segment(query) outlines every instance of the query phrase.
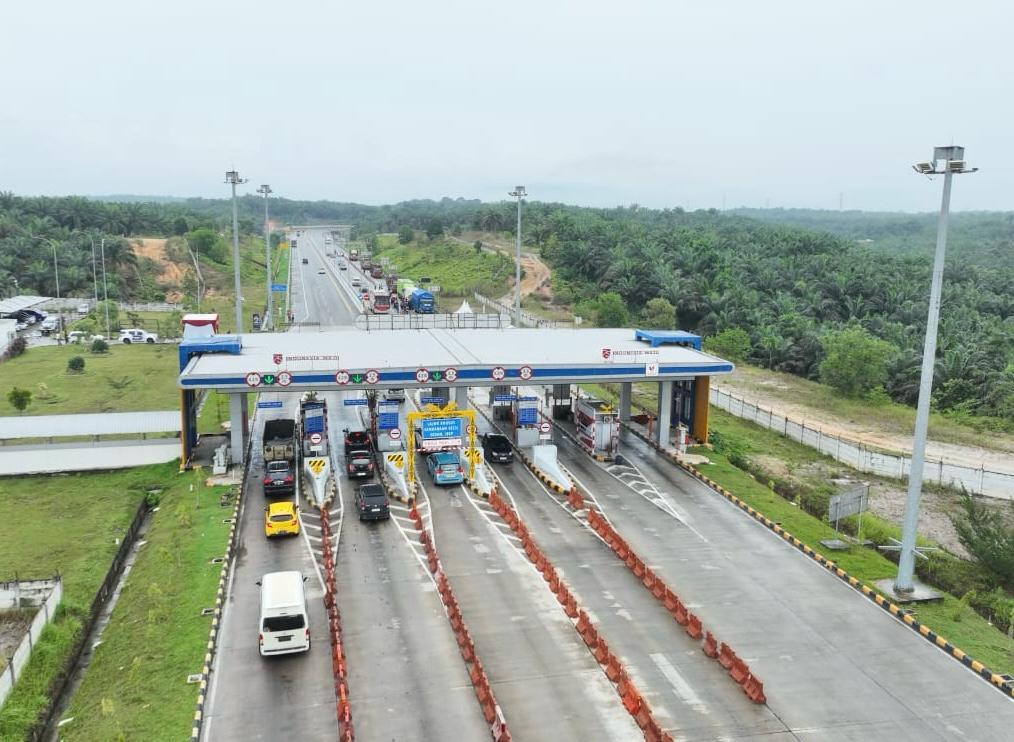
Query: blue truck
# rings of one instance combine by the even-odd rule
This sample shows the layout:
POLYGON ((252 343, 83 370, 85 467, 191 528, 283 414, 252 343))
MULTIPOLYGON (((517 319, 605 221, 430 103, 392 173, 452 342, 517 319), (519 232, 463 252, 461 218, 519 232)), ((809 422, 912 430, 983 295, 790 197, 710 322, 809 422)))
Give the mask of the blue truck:
POLYGON ((434 313, 435 305, 433 295, 428 291, 421 289, 414 289, 409 297, 409 308, 416 313, 434 313))

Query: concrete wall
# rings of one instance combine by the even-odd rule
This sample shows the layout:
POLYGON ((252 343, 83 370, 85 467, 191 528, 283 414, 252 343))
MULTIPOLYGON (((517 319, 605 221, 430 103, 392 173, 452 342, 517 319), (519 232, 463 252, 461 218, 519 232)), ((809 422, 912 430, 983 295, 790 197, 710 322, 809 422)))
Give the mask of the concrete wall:
POLYGON ((31 604, 39 607, 27 632, 15 650, 9 664, 0 674, 0 705, 3 704, 28 661, 34 646, 46 625, 52 620, 63 593, 62 580, 58 578, 50 580, 40 580, 0 583, 0 609, 7 609, 15 606, 16 602, 20 601, 23 608, 26 600, 31 604), (43 598, 44 592, 48 592, 48 596, 43 598))

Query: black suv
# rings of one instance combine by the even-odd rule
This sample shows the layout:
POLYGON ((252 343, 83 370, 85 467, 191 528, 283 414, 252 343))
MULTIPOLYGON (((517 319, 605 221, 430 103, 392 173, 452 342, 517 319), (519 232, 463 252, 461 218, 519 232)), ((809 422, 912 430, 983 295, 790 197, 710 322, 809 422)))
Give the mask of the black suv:
POLYGON ((359 486, 355 497, 356 507, 360 521, 369 520, 390 519, 390 514, 388 500, 385 490, 381 485, 372 483, 359 486))
POLYGON ((368 455, 373 454, 373 444, 369 433, 365 431, 352 431, 346 428, 344 431, 344 447, 346 456, 350 456, 355 452, 364 452, 368 455))
POLYGON ((294 493, 295 489, 294 473, 289 462, 284 460, 267 461, 262 482, 265 496, 278 495, 290 495, 294 493))
POLYGON ((347 476, 351 479, 360 478, 372 478, 374 475, 374 463, 371 454, 367 451, 356 451, 347 454, 346 469, 347 476))
POLYGON ((482 435, 482 447, 485 460, 494 463, 509 463, 513 462, 513 450, 510 440, 505 436, 501 434, 492 434, 488 433, 482 435))

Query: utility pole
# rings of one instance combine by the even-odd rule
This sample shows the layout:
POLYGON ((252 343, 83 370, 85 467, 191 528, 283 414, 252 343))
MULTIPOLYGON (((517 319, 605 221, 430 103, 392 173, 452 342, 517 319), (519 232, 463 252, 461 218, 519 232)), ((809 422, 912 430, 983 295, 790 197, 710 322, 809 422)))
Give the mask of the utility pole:
POLYGON ((104 252, 104 238, 102 238, 100 243, 103 279, 103 299, 105 314, 106 335, 107 339, 110 339, 110 328, 109 313, 108 296, 106 274, 106 266, 104 252))
POLYGON ((94 241, 94 236, 90 235, 90 240, 93 262, 93 279, 94 295, 97 308, 99 301, 98 295, 96 256, 94 241))
POLYGON ((267 330, 270 323, 273 324, 273 305, 271 257, 268 198, 272 190, 268 184, 262 184, 256 191, 264 195, 264 236, 266 256, 267 280, 267 303, 266 314, 262 324, 262 329, 267 330))
POLYGON ((514 312, 515 316, 515 325, 521 328, 521 244, 522 240, 521 233, 521 208, 522 200, 527 194, 523 185, 518 185, 509 195, 517 199, 517 217, 516 240, 516 266, 515 277, 516 281, 515 290, 514 312))
POLYGON ((243 300, 241 292, 240 259, 238 241, 238 216, 236 196, 236 186, 247 182, 247 179, 242 179, 237 171, 227 171, 225 175, 226 183, 231 184, 232 198, 232 231, 235 292, 236 334, 242 334, 243 322, 243 300))
POLYGON ((964 160, 964 147, 935 147, 933 161, 913 165, 917 173, 928 175, 944 174, 944 181, 933 269, 914 435, 912 457, 903 522, 902 539, 897 547, 900 551, 899 567, 893 591, 900 595, 911 595, 914 591, 914 565, 916 557, 927 558, 916 548, 916 535, 923 480, 926 444, 935 361, 948 223, 952 175, 975 172, 978 168, 968 168, 964 160))

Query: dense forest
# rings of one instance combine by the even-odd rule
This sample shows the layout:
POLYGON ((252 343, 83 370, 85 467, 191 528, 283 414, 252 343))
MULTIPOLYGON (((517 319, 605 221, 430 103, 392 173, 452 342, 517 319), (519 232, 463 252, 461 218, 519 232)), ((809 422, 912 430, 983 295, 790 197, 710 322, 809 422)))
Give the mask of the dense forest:
MULTIPOLYGON (((814 379, 827 355, 829 333, 857 329, 878 340, 886 365, 882 394, 913 405, 917 391, 936 223, 934 215, 882 214, 780 210, 739 212, 655 210, 635 206, 599 209, 536 202, 525 204, 523 236, 528 248, 538 250, 554 269, 554 294, 583 315, 594 316, 594 304, 615 295, 621 305, 613 321, 632 322, 657 319, 659 302, 676 310, 668 323, 709 336, 737 328, 745 333, 744 360, 814 379)), ((939 409, 1012 421, 1014 417, 1014 215, 1005 213, 954 214, 945 279, 934 402, 939 409)), ((106 236, 107 257, 122 264, 123 291, 130 292, 131 256, 122 235, 203 235, 228 228, 230 213, 227 199, 190 199, 116 203, 78 198, 23 198, 0 193, 0 282, 6 291, 12 277, 39 293, 52 293, 51 244, 54 239, 68 254, 61 257, 61 283, 90 287, 90 240, 106 236)), ((336 222, 353 224, 359 237, 409 227, 433 234, 469 230, 508 234, 514 229, 515 204, 444 198, 380 206, 271 199, 271 217, 288 224, 336 222)), ((242 230, 258 230, 263 207, 261 198, 248 194, 239 199, 242 230)))

